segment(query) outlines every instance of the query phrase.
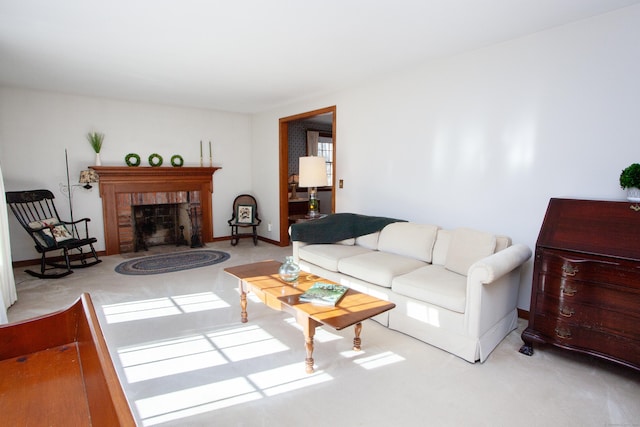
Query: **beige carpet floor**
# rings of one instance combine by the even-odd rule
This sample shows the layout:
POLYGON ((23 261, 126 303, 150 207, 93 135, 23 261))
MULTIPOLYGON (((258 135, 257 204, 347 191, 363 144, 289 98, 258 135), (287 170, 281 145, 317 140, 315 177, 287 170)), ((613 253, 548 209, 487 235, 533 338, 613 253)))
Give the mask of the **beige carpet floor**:
POLYGON ((15 269, 19 300, 8 312, 11 323, 69 306, 83 291, 91 294, 118 374, 139 426, 607 426, 640 426, 640 372, 585 356, 544 347, 530 357, 518 353, 525 320, 497 348, 484 364, 472 364, 424 343, 368 320, 363 326, 363 351, 351 351, 352 330, 336 331, 323 328, 316 333, 315 344, 316 373, 307 376, 304 371, 305 350, 302 334, 290 316, 270 309, 253 299, 249 303, 249 323, 240 323, 239 298, 234 279, 223 272, 223 268, 266 259, 283 260, 292 250, 260 242, 256 248, 247 240, 232 248, 228 242, 208 244, 206 248, 230 252, 231 258, 221 264, 162 275, 128 276, 114 273, 115 266, 131 256, 108 256, 97 266, 79 271, 61 280, 37 280, 15 269))

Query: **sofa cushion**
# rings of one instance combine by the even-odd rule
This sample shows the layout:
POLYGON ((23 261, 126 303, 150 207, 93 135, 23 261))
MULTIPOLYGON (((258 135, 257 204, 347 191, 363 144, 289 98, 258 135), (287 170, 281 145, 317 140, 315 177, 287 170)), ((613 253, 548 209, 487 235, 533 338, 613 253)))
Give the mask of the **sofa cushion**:
POLYGON ((436 240, 434 244, 433 252, 432 257, 432 264, 435 264, 445 266, 448 249, 452 238, 453 231, 451 230, 440 229, 438 231, 436 240))
POLYGON ((443 266, 435 265, 428 265, 392 279, 392 289, 395 293, 429 303, 450 310, 461 313, 465 313, 467 277, 448 270, 443 266))
POLYGON ((355 243, 355 238, 350 238, 348 239, 342 240, 334 243, 337 243, 335 244, 348 245, 354 245, 355 243))
POLYGON ((341 258, 348 257, 365 253, 370 251, 368 249, 358 246, 339 244, 313 244, 300 247, 298 251, 298 257, 308 262, 319 266, 327 270, 338 272, 338 262, 341 258))
POLYGON ((505 236, 496 236, 496 244, 495 253, 507 248, 507 247, 511 246, 512 242, 510 237, 505 236))
POLYGON ((378 242, 378 250, 382 252, 386 252, 413 258, 419 260, 430 263, 432 259, 432 252, 437 233, 439 227, 432 225, 428 225, 405 222, 401 222, 388 225, 382 229, 378 242))
POLYGON ((447 253, 447 257, 445 267, 449 270, 462 275, 466 275, 471 265, 475 262, 494 253, 496 246, 496 237, 492 234, 465 228, 460 228, 453 231, 453 235, 447 253))
POLYGON ((355 244, 372 250, 378 250, 378 241, 380 232, 376 232, 358 237, 355 239, 355 244))
POLYGON ((370 252, 358 255, 343 258, 338 261, 338 271, 344 274, 384 287, 390 288, 392 279, 396 276, 401 275, 426 265, 424 262, 404 256, 386 252, 374 251, 370 252))

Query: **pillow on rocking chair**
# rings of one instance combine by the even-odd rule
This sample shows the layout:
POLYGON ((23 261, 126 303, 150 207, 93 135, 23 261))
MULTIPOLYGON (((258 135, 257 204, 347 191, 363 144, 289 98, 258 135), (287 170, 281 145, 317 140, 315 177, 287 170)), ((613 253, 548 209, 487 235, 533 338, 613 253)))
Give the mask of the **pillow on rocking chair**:
POLYGON ((29 227, 33 230, 37 230, 34 234, 36 238, 43 246, 48 247, 55 246, 55 243, 71 239, 74 237, 63 224, 60 224, 56 218, 47 218, 47 219, 36 221, 29 223, 29 227))

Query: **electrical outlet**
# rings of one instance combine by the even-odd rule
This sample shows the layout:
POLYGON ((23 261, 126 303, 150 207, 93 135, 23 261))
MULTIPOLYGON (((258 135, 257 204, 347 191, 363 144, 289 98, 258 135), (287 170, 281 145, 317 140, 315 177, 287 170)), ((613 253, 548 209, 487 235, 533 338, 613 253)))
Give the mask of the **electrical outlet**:
POLYGON ((268 223, 268 232, 271 232, 272 230, 272 224, 270 223, 268 223))

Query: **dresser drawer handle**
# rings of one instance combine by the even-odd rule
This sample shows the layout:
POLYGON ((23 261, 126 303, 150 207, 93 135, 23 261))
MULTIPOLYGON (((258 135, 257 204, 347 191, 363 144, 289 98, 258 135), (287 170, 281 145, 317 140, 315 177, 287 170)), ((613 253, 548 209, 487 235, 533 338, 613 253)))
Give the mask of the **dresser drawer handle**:
POLYGON ((567 276, 574 276, 579 272, 578 268, 573 266, 569 264, 565 264, 562 268, 563 273, 567 276))
POLYGON ((570 329, 557 327, 555 330, 556 335, 560 338, 566 339, 570 339, 571 337, 571 331, 569 330, 570 329))
POLYGON ((561 288, 561 293, 564 295, 569 296, 573 296, 577 293, 577 289, 567 286, 561 288))
POLYGON ((560 311, 560 315, 561 315, 564 317, 572 317, 573 314, 575 314, 575 310, 571 308, 566 307, 562 307, 560 311))

